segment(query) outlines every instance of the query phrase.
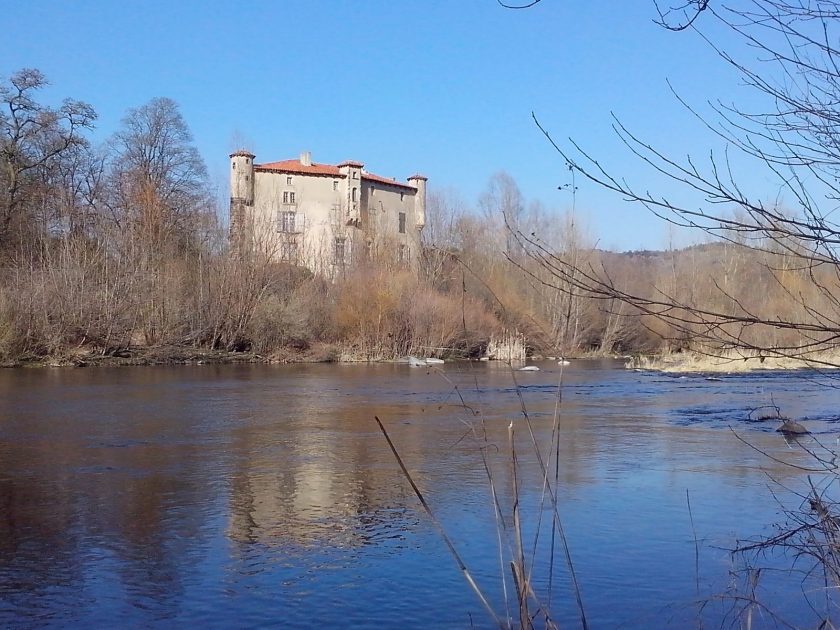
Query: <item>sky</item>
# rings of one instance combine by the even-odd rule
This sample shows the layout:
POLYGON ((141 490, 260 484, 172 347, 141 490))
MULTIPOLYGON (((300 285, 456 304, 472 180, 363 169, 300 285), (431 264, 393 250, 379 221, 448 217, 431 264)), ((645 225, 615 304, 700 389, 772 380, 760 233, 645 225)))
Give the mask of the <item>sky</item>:
MULTIPOLYGON (((363 161, 369 171, 402 180, 418 171, 428 176, 430 189, 450 190, 474 204, 493 174, 504 170, 516 180, 524 196, 558 213, 571 209, 570 178, 564 162, 534 123, 532 113, 559 144, 570 148, 570 138, 635 185, 673 196, 680 192, 650 175, 625 149, 612 130, 614 116, 649 143, 676 156, 707 156, 716 139, 677 101, 668 84, 685 100, 702 111, 708 100, 748 103, 751 96, 738 78, 694 32, 670 33, 655 24, 652 0, 544 0, 528 10, 507 10, 494 0, 280 0, 265 2, 90 0, 79 2, 41 0, 10 3, 3 10, 5 26, 0 45, 0 78, 26 66, 40 69, 52 83, 40 96, 40 101, 55 105, 66 96, 90 102, 99 113, 95 140, 104 140, 117 129, 127 111, 161 95, 176 100, 223 198, 231 151, 244 145, 255 153, 257 163, 290 158, 309 150, 315 162, 363 161)), ((599 247, 621 250, 664 247, 693 236, 674 232, 660 219, 589 182, 578 180, 574 209, 599 247)), ((747 169, 744 180, 758 197, 772 198, 779 191, 747 169)))

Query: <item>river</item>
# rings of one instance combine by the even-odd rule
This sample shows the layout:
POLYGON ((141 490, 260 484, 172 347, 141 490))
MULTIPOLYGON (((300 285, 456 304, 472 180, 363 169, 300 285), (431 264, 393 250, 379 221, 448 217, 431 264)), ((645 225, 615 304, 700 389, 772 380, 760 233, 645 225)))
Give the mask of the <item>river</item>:
MULTIPOLYGON (((438 521, 499 616, 519 617, 503 603, 513 587, 508 567, 500 568, 498 527, 483 452, 510 532, 513 486, 508 426, 514 424, 524 542, 535 591, 562 627, 579 627, 579 613, 565 556, 557 546, 549 601, 552 512, 543 497, 542 474, 522 407, 546 462, 549 458, 557 388, 562 376, 557 506, 590 627, 680 627, 733 622, 744 602, 731 597, 743 564, 728 552, 739 539, 773 534, 785 507, 798 507, 806 474, 773 459, 807 465, 810 459, 800 446, 776 433, 774 422, 749 422, 749 409, 774 402, 788 415, 803 419, 822 444, 835 445, 838 391, 810 373, 772 373, 723 376, 720 381, 625 370, 613 361, 578 361, 565 368, 543 362, 541 372, 516 372, 495 364, 452 364, 429 370, 399 365, 265 365, 7 370, 0 372, 0 627, 274 627, 435 628, 493 627, 493 621, 460 573, 433 521, 423 510, 373 418, 378 415, 438 521)), ((764 571, 756 593, 761 603, 794 623, 812 625, 824 600, 795 573, 764 571)), ((754 605, 753 628, 772 624, 770 613, 754 605)), ((757 558, 769 568, 786 566, 785 558, 757 558)), ((505 555, 515 545, 509 532, 501 543, 505 555)))

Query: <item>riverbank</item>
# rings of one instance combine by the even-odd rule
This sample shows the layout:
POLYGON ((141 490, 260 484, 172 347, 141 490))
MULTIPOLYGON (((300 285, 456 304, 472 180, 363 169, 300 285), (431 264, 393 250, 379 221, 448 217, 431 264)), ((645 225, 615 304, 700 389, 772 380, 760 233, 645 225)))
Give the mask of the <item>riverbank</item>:
MULTIPOLYGON (((0 361, 0 368, 117 367, 126 366, 229 364, 242 363, 265 364, 322 363, 372 363, 391 362, 395 360, 330 343, 316 343, 304 349, 287 347, 267 353, 215 350, 187 346, 167 345, 145 347, 141 346, 118 350, 105 354, 101 350, 80 348, 59 355, 45 356, 23 356, 15 360, 0 361)), ((608 359, 621 360, 622 356, 591 352, 576 354, 568 358, 576 361, 608 359)), ((557 361, 558 357, 553 356, 533 355, 527 361, 557 361)), ((472 360, 467 356, 457 355, 444 355, 447 360, 472 360)))
POLYGON ((77 367, 108 367, 131 366, 255 363, 321 363, 338 361, 339 349, 329 344, 316 344, 304 350, 286 348, 267 354, 252 352, 238 352, 169 345, 123 349, 107 354, 97 350, 81 349, 55 356, 42 357, 38 356, 23 356, 16 360, 0 363, 0 367, 6 368, 77 367))
POLYGON ((637 369, 659 371, 669 373, 740 373, 764 370, 835 369, 840 367, 840 353, 820 353, 798 357, 768 356, 757 352, 739 351, 705 351, 671 353, 649 356, 641 355, 632 357, 625 365, 628 369, 637 369))

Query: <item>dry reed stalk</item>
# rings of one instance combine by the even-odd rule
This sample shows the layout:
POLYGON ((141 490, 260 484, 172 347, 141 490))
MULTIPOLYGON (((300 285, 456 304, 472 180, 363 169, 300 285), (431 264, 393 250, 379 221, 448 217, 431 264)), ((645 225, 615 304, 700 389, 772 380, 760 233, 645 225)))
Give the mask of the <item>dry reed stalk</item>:
MULTIPOLYGON (((550 445, 554 450, 554 488, 559 487, 559 473, 560 439, 559 429, 560 407, 562 400, 563 367, 561 365, 555 398, 550 445)), ((551 605, 556 545, 556 514, 552 514, 552 523, 550 547, 549 562, 548 589, 546 605, 547 610, 551 610, 551 605)), ((532 553, 532 569, 535 563, 538 539, 542 521, 542 512, 545 505, 545 497, 547 489, 547 479, 544 479, 540 501, 540 508, 532 553)))
POLYGON ((517 589, 518 607, 520 615, 520 624, 523 629, 532 628, 528 607, 528 595, 529 591, 528 576, 526 570, 522 534, 519 500, 520 496, 517 470, 518 466, 515 443, 514 421, 511 421, 508 427, 508 435, 510 448, 513 498, 513 520, 516 543, 516 560, 511 562, 515 582, 517 589))
MULTIPOLYGON (((479 446, 479 451, 487 478, 494 508, 494 516, 496 523, 497 546, 498 550, 500 572, 507 624, 512 627, 510 611, 508 603, 508 593, 502 532, 507 532, 507 526, 498 496, 495 481, 487 457, 486 450, 490 445, 487 439, 487 428, 481 412, 468 404, 464 398, 460 388, 442 371, 438 370, 438 374, 452 387, 460 402, 460 407, 473 416, 481 417, 482 438, 477 435, 475 426, 472 422, 462 421, 468 426, 469 431, 477 442, 483 439, 484 446, 479 446)), ((479 391, 478 382, 476 378, 475 384, 477 393, 479 391)))
MULTIPOLYGON (((694 544, 695 558, 695 579, 696 591, 699 602, 700 596, 700 584, 699 561, 699 545, 691 507, 689 491, 687 487, 686 492, 686 500, 692 531, 694 544)), ((702 629, 702 603, 698 612, 698 628, 702 629)))
POLYGON ((551 485, 547 466, 539 448, 528 411, 519 385, 513 370, 511 368, 511 373, 520 404, 521 410, 540 469, 546 489, 550 497, 554 518, 553 524, 560 538, 570 576, 583 630, 588 630, 588 625, 580 587, 577 578, 562 520, 560 517, 556 492, 556 488, 551 485))
POLYGON ((424 509, 446 544, 450 553, 458 566, 462 574, 496 624, 503 629, 508 628, 499 618, 478 586, 442 525, 434 514, 404 463, 399 453, 380 419, 375 415, 376 421, 404 475, 424 509))
MULTIPOLYGON (((561 367, 556 391, 550 442, 550 448, 554 448, 554 488, 559 487, 559 446, 560 442, 559 423, 562 398, 563 367, 561 367)), ((548 593, 546 602, 541 607, 541 611, 545 618, 546 628, 552 628, 556 627, 550 616, 556 546, 557 521, 558 517, 557 511, 553 509, 549 561, 548 593)), ((531 584, 531 573, 536 565, 536 557, 542 524, 542 516, 549 482, 546 475, 543 480, 536 527, 531 554, 531 564, 526 580, 529 585, 531 584)), ((539 601, 535 595, 533 595, 535 600, 539 601)))

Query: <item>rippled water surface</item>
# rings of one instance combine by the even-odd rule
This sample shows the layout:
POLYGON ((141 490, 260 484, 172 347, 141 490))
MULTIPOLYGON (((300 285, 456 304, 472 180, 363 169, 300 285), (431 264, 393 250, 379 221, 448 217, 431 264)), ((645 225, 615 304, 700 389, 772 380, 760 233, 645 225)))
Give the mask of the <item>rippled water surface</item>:
MULTIPOLYGON (((373 418, 380 417, 422 492, 500 616, 506 615, 491 490, 481 455, 483 447, 501 503, 509 515, 513 485, 507 427, 514 420, 526 546, 531 555, 536 528, 544 532, 533 551, 533 581, 544 600, 549 580, 551 511, 540 511, 541 473, 521 410, 524 402, 537 443, 548 453, 560 367, 545 363, 541 372, 524 373, 486 364, 446 364, 441 372, 398 365, 214 366, 0 371, 0 627, 207 627, 492 627, 492 621, 466 584, 440 536, 407 483, 373 418)), ((804 488, 804 473, 772 461, 808 462, 802 450, 776 433, 773 422, 750 422, 749 409, 774 401, 788 415, 805 420, 820 441, 833 446, 837 435, 837 390, 807 375, 783 373, 723 377, 720 381, 627 371, 614 362, 579 362, 564 369, 561 411, 558 501, 587 616, 593 627, 682 627, 698 623, 698 600, 712 601, 701 611, 705 621, 719 623, 727 611, 714 597, 727 591, 736 564, 727 551, 739 538, 772 533, 771 524, 782 519, 779 501, 797 503, 783 488, 804 488)), ((798 576, 772 574, 760 582, 760 595, 798 623, 811 621, 798 576)), ((550 610, 565 628, 579 623, 567 569, 557 554, 550 610)))

